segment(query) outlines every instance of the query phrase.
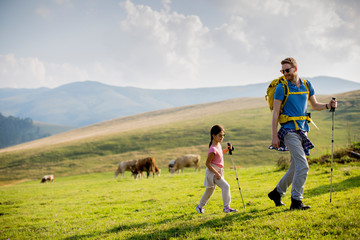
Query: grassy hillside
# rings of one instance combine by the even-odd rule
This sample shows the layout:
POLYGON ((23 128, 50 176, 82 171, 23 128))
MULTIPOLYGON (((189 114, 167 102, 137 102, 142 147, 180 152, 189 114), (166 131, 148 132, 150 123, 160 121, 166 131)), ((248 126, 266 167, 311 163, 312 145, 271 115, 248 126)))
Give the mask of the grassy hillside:
MULTIPOLYGON (((227 214, 222 212, 221 190, 217 188, 205 209, 205 214, 201 215, 196 212, 195 208, 205 190, 203 186, 204 172, 196 173, 189 170, 182 174, 171 175, 167 173, 159 177, 137 180, 131 179, 129 174, 115 181, 112 173, 95 173, 83 175, 56 178, 54 183, 41 184, 38 180, 0 188, 0 234, 3 239, 359 239, 360 213, 360 163, 353 163, 346 165, 334 164, 332 203, 329 202, 330 169, 329 165, 311 165, 304 193, 304 202, 313 208, 306 211, 289 211, 290 201, 289 189, 287 194, 283 199, 286 207, 275 207, 274 203, 267 198, 267 193, 273 189, 284 172, 270 166, 238 169, 238 174, 246 209, 244 209, 238 189, 234 171, 226 167, 225 176, 231 187, 232 202, 231 206, 238 209, 239 213, 227 214)), ((224 157, 229 161, 229 154, 224 157)), ((235 151, 234 157, 239 158, 235 151)))
MULTIPOLYGON (((187 153, 199 153, 204 161, 206 156, 209 139, 209 131, 212 125, 221 124, 227 129, 225 141, 231 141, 235 147, 236 157, 235 157, 236 164, 244 167, 262 165, 274 165, 279 157, 287 154, 268 150, 267 148, 271 142, 271 113, 267 108, 264 99, 253 99, 237 99, 216 103, 191 106, 148 113, 101 123, 30 143, 17 146, 0 151, 0 181, 4 184, 9 181, 25 179, 40 179, 42 175, 51 174, 58 176, 65 176, 89 173, 114 171, 120 161, 140 158, 151 155, 155 157, 159 166, 164 169, 170 160, 187 153)), ((360 90, 349 93, 338 95, 339 107, 335 114, 335 149, 343 147, 352 141, 358 141, 360 137, 360 90)), ((312 117, 320 129, 319 131, 314 128, 308 135, 317 148, 311 151, 313 157, 329 153, 331 148, 331 115, 328 111, 312 112, 312 117)), ((318 97, 320 101, 327 101, 330 97, 318 97)))
POLYGON ((74 127, 65 126, 59 125, 45 123, 39 122, 37 122, 35 120, 34 125, 40 128, 40 134, 48 134, 52 135, 60 133, 74 129, 74 127))

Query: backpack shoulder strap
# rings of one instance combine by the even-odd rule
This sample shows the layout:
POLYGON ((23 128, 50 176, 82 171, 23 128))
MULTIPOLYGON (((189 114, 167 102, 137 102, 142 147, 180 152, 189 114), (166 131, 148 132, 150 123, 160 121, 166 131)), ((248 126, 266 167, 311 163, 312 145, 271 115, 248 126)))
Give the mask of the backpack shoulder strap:
POLYGON ((309 84, 307 80, 306 79, 302 79, 307 90, 308 96, 308 100, 310 97, 309 84))
POLYGON ((281 109, 280 112, 284 111, 283 110, 283 108, 288 98, 289 94, 289 88, 287 80, 283 78, 281 78, 280 81, 281 84, 282 82, 282 86, 284 89, 284 98, 281 105, 281 109))

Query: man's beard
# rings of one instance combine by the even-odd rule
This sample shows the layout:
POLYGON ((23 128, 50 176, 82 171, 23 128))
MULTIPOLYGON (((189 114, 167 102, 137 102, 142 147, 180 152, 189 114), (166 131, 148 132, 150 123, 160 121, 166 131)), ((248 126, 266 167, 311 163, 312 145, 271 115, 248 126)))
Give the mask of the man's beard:
POLYGON ((296 80, 296 74, 294 73, 289 73, 288 75, 287 73, 285 77, 288 81, 292 81, 296 80))

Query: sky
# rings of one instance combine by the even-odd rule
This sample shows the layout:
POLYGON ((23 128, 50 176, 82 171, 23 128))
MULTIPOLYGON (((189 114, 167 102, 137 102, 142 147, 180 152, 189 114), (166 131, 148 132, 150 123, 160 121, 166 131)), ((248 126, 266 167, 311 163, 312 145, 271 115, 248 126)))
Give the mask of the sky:
POLYGON ((0 88, 37 88, 42 87, 53 88, 73 82, 86 81, 95 81, 114 86, 128 86, 153 89, 176 89, 244 85, 267 82, 280 76, 281 60, 287 57, 293 57, 297 60, 299 75, 305 77, 328 76, 336 77, 360 83, 360 0, 165 0, 0 0, 0 88))

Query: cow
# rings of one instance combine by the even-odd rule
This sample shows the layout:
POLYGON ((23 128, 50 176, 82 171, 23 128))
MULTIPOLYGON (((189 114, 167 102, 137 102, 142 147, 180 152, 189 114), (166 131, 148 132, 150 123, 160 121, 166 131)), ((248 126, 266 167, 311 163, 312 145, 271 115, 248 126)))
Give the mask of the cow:
POLYGON ((175 162, 174 166, 171 171, 171 173, 178 171, 180 172, 180 169, 183 173, 183 169, 186 167, 190 167, 195 166, 195 172, 196 170, 200 171, 200 155, 194 154, 189 154, 185 155, 176 159, 175 162))
POLYGON ((120 173, 123 177, 125 172, 125 171, 129 171, 132 172, 132 168, 133 170, 136 163, 136 160, 130 160, 128 161, 124 161, 119 163, 117 170, 115 172, 115 179, 120 173))
POLYGON ((149 176, 151 171, 152 174, 153 172, 153 178, 156 173, 159 177, 161 172, 161 171, 157 166, 153 157, 148 157, 146 158, 137 160, 135 165, 133 166, 132 167, 131 172, 133 173, 135 180, 140 173, 142 175, 143 171, 147 173, 147 179, 149 176))
POLYGON ((45 175, 43 178, 42 176, 41 183, 44 183, 48 181, 51 182, 49 181, 53 182, 54 180, 54 175, 45 175))
POLYGON ((175 161, 177 160, 171 160, 168 165, 169 171, 170 173, 171 171, 174 167, 175 165, 175 161))

